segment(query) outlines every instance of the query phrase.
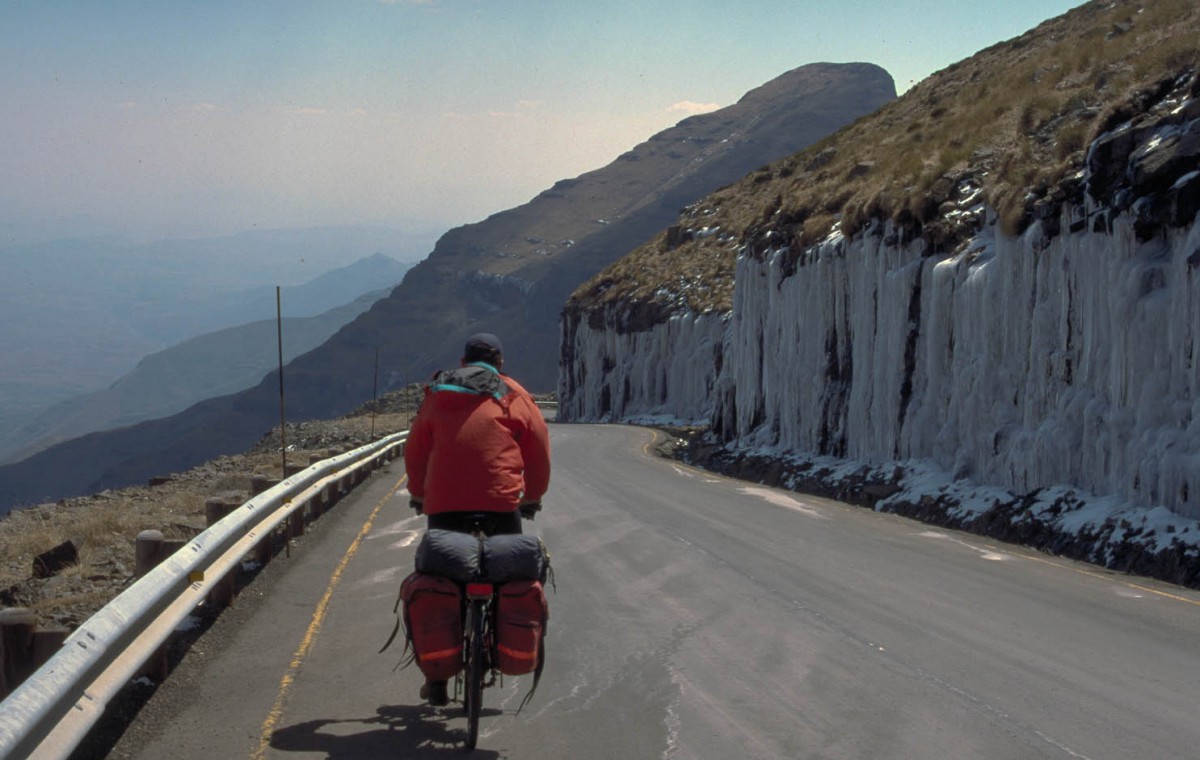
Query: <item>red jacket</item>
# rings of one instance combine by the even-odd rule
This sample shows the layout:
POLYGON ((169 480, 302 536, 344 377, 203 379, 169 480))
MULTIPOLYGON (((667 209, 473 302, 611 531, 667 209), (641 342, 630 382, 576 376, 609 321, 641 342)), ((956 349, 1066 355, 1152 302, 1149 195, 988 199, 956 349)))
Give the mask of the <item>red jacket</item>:
POLYGON ((548 487, 550 472, 549 434, 544 418, 529 393, 515 381, 482 362, 438 373, 425 388, 425 398, 412 424, 405 450, 405 462, 411 497, 423 501, 425 514, 461 511, 514 511, 523 502, 540 501, 548 487))

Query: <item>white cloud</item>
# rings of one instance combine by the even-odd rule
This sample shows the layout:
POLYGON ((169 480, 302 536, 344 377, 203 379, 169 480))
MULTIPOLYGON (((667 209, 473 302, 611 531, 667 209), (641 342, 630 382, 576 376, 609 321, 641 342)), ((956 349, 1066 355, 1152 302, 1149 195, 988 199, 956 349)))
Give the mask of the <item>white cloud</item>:
POLYGON ((721 106, 715 103, 698 103, 691 101, 680 101, 670 106, 665 110, 673 112, 681 112, 691 114, 699 114, 711 112, 719 109, 721 106))

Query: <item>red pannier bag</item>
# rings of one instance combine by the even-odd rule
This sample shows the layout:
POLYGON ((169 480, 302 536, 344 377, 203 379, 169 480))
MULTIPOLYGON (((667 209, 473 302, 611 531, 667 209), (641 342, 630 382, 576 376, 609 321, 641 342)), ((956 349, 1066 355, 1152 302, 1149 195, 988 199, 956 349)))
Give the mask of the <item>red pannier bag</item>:
POLYGON ((458 584, 446 577, 414 572, 402 582, 400 596, 404 606, 403 617, 408 639, 413 649, 414 659, 427 679, 438 681, 449 680, 461 670, 463 657, 462 593, 458 584))
POLYGON ((543 643, 548 615, 548 605, 541 581, 519 580, 506 582, 498 587, 498 600, 496 614, 496 667, 505 675, 515 676, 540 671, 539 664, 544 654, 543 643))

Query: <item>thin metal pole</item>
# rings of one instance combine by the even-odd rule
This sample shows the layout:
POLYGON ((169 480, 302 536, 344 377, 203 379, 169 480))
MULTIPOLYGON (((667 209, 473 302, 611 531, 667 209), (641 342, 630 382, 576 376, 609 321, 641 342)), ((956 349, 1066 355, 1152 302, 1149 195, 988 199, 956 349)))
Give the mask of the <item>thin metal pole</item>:
POLYGON ((371 432, 370 434, 371 440, 374 440, 375 434, 375 417, 377 412, 378 394, 379 348, 375 348, 375 357, 373 381, 373 396, 371 420, 371 432))
POLYGON ((277 314, 277 333, 278 355, 280 414, 281 460, 281 480, 288 477, 287 468, 285 422, 283 363, 282 330, 281 303, 281 288, 277 285, 276 290, 277 314))

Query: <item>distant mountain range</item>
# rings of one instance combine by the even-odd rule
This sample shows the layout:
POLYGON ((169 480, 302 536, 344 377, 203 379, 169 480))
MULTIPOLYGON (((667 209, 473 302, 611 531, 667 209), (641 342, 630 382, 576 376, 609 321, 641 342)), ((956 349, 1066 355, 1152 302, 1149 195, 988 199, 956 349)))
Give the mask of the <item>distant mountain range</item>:
MULTIPOLYGON (((752 91, 731 107, 685 120, 642 143, 601 169, 559 182, 524 205, 443 234, 430 256, 410 271, 399 286, 321 346, 291 362, 286 369, 290 420, 340 415, 371 397, 373 376, 366 370, 380 352, 380 392, 423 380, 436 368, 456 363, 465 336, 484 329, 501 335, 506 345, 506 367, 532 390, 552 390, 558 381, 559 316, 566 298, 578 285, 674 221, 681 208, 769 162, 793 153, 896 98, 893 79, 877 65, 857 64, 812 64, 791 71, 752 91)), ((0 467, 0 506, 41 501, 137 482, 156 474, 178 470, 219 454, 243 450, 278 422, 277 377, 268 376, 256 387, 234 395, 207 400, 171 417, 62 443, 14 465, 0 467)))
POLYGON ((115 238, 66 240, 0 247, 0 365, 0 427, 9 427, 52 404, 103 388, 134 367, 145 356, 201 334, 275 316, 274 287, 311 284, 306 291, 289 292, 283 303, 285 316, 309 317, 349 303, 364 293, 397 284, 403 275, 396 262, 416 262, 430 251, 434 237, 375 227, 339 227, 302 230, 253 232, 229 237, 134 244, 115 238), (340 270, 378 253, 386 257, 319 279, 331 270, 340 270))
MULTIPOLYGON (((284 317, 280 330, 276 320, 262 320, 198 336, 144 358, 134 370, 102 390, 65 401, 42 411, 24 425, 0 429, 0 462, 18 461, 57 443, 97 431, 112 429, 175 414, 202 400, 237 392, 256 384, 278 365, 280 331, 285 362, 319 345, 388 293, 386 289, 365 294, 346 304, 312 317, 284 317)), ((311 284, 287 290, 290 298, 313 289, 311 284)), ((329 292, 336 292, 342 284, 334 279, 329 292)), ((328 282, 334 272, 317 280, 328 282)))

